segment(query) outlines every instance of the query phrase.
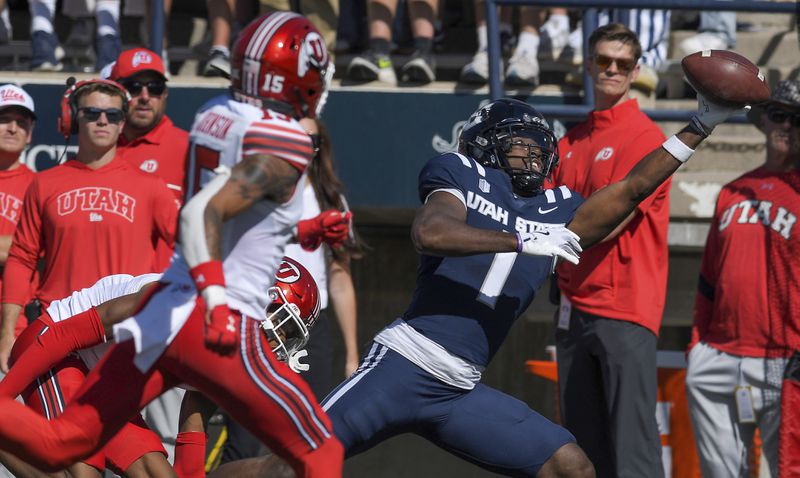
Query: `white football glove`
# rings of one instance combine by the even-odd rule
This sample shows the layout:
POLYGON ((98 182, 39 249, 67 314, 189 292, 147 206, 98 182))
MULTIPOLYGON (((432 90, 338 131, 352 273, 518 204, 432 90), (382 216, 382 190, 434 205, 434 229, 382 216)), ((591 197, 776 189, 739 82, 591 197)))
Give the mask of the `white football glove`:
POLYGON ((745 112, 749 111, 751 107, 749 105, 742 108, 725 106, 714 103, 707 99, 701 94, 697 93, 698 107, 697 114, 692 118, 692 122, 699 127, 709 135, 717 125, 722 123, 730 117, 741 112, 745 112))
POLYGON ((288 364, 289 366, 294 372, 298 373, 309 370, 310 366, 309 364, 300 362, 301 358, 308 356, 308 352, 305 348, 296 352, 289 357, 288 364))
POLYGON ((582 249, 579 243, 580 239, 578 235, 563 226, 559 226, 531 233, 525 232, 521 233, 517 233, 518 247, 518 253, 536 256, 559 257, 573 264, 578 264, 579 260, 579 255, 582 249))

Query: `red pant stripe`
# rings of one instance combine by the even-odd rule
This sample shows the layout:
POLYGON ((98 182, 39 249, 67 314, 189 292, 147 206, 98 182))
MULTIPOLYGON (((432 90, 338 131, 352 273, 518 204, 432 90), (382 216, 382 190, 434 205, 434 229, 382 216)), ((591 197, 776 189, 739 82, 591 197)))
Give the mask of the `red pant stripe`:
POLYGON ((255 321, 251 322, 243 318, 243 326, 248 327, 245 333, 247 340, 244 350, 248 372, 253 380, 262 388, 266 386, 279 402, 295 425, 298 431, 304 438, 312 449, 316 449, 319 445, 319 435, 309 428, 309 423, 296 399, 292 396, 275 381, 272 375, 266 370, 270 360, 258 353, 260 346, 261 331, 255 321))
POLYGON ((262 345, 262 341, 258 339, 263 337, 263 333, 257 321, 253 321, 252 332, 252 340, 255 346, 254 353, 257 349, 259 360, 253 360, 258 364, 262 365, 257 368, 268 381, 274 383, 279 391, 283 393, 286 398, 290 399, 295 398, 292 402, 296 410, 300 410, 299 415, 304 420, 304 424, 314 435, 316 440, 321 442, 330 437, 330 434, 317 415, 313 406, 309 403, 305 394, 301 391, 289 380, 284 377, 273 367, 272 363, 266 355, 262 345))
POLYGON ((58 381, 57 377, 51 369, 47 374, 47 377, 43 382, 41 377, 37 379, 37 389, 45 415, 48 420, 56 418, 63 412, 65 405, 58 381))
MULTIPOLYGON (((286 390, 280 390, 274 378, 277 374, 268 363, 268 359, 262 353, 260 357, 256 355, 256 349, 260 347, 260 342, 257 338, 260 332, 257 321, 253 321, 252 332, 247 326, 249 321, 243 316, 241 330, 241 349, 242 359, 251 380, 272 400, 280 406, 294 424, 299 434, 308 444, 311 449, 316 449, 322 444, 318 442, 318 434, 306 428, 307 423, 303 414, 296 411, 301 409, 295 398, 291 397, 286 390)), ((302 393, 295 389, 296 393, 302 397, 302 393)))

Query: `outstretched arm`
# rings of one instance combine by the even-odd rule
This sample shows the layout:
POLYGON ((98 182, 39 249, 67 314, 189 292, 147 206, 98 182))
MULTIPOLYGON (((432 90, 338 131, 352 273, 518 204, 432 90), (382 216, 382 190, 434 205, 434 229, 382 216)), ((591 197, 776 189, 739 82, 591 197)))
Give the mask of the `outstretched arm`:
POLYGON ((716 125, 725 121, 728 117, 741 111, 741 108, 729 108, 711 103, 698 94, 698 112, 692 120, 692 126, 688 125, 638 162, 623 179, 592 194, 578 209, 568 228, 580 236, 582 246, 587 247, 600 241, 616 230, 619 224, 631 216, 637 205, 648 197, 688 159, 700 143, 709 135, 716 125))
POLYGON ((45 332, 41 334, 42 323, 37 321, 27 328, 20 337, 20 341, 12 350, 13 365, 0 384, 0 396, 13 398, 22 393, 25 387, 71 353, 102 343, 108 337, 113 337, 113 325, 134 315, 147 293, 157 283, 153 282, 143 286, 138 292, 115 298, 52 325, 45 332), (35 339, 29 338, 32 333, 35 339))
MULTIPOLYGON (((677 170, 682 163, 660 145, 635 165, 625 178, 609 185, 591 195, 578 209, 568 228, 581 237, 581 245, 585 248, 602 240, 615 230, 619 223, 632 214, 638 204, 648 197, 668 178, 677 170)), ((702 141, 702 137, 687 126, 676 135, 688 148, 695 149, 702 141)))

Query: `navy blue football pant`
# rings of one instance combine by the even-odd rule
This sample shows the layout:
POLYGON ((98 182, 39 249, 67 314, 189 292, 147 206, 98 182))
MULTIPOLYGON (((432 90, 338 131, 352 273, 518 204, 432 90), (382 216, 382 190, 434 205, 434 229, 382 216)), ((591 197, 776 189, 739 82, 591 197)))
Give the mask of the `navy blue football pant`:
POLYGON ((360 453, 397 434, 411 432, 428 440, 448 451, 485 469, 510 476, 533 477, 557 449, 576 440, 569 432, 530 409, 527 404, 508 395, 479 383, 471 390, 464 390, 445 384, 389 348, 373 342, 355 374, 334 389, 322 404, 333 424, 334 433, 344 446, 347 457, 360 453))

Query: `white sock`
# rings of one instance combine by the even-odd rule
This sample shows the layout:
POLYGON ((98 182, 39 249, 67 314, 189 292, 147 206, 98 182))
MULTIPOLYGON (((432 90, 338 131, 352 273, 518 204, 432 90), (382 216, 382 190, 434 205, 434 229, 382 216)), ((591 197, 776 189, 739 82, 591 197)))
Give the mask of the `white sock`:
POLYGON ((478 27, 477 31, 478 47, 478 51, 486 51, 488 48, 487 31, 487 27, 484 23, 484 25, 478 27))
POLYGON ((562 30, 565 31, 569 31, 569 19, 567 15, 559 14, 552 14, 548 19, 548 23, 551 23, 555 28, 556 26, 556 31, 562 30))
POLYGON ((519 35, 516 50, 521 50, 533 52, 537 52, 538 50, 540 41, 539 36, 532 33, 523 31, 519 35))
POLYGON ((210 48, 209 54, 213 53, 214 51, 218 51, 224 54, 226 58, 230 58, 230 51, 228 47, 223 45, 212 45, 211 50, 210 48))
POLYGON ((32 17, 31 26, 31 33, 41 31, 52 34, 54 32, 52 20, 56 4, 56 0, 30 0, 29 9, 32 17))
POLYGON ((119 26, 120 4, 120 0, 98 0, 97 3, 95 12, 97 24, 97 33, 98 37, 107 36, 105 35, 119 36, 119 26))

